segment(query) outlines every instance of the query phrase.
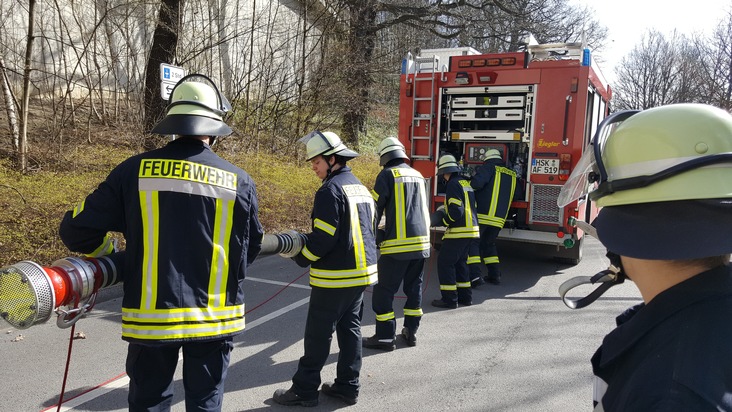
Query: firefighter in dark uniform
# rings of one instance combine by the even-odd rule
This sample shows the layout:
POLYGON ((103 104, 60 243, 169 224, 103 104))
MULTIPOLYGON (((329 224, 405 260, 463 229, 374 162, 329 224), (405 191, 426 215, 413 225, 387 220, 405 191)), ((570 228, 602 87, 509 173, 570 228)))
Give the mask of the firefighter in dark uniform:
POLYGON ((467 260, 470 244, 479 237, 479 230, 475 208, 475 200, 474 193, 469 181, 460 174, 460 169, 453 155, 445 154, 438 159, 437 174, 446 180, 444 205, 432 217, 431 226, 445 226, 446 229, 438 258, 438 274, 440 283, 441 299, 433 300, 432 305, 436 307, 454 309, 460 305, 469 307, 472 303, 472 295, 469 271, 467 265, 467 260))
MULTIPOLYGON (((611 266, 590 280, 572 279, 574 286, 589 282, 602 285, 594 292, 569 307, 585 307, 610 286, 629 278, 639 289, 643 301, 617 317, 617 327, 607 335, 591 360, 595 377, 594 400, 597 411, 732 411, 732 269, 729 264, 732 245, 732 116, 725 110, 702 104, 675 104, 639 111, 618 112, 608 117, 599 127, 592 144, 563 188, 558 203, 563 206, 582 196, 588 196, 602 208, 587 233, 594 233, 608 250, 611 266)), ((559 293, 567 293, 564 282, 559 293)))
POLYGON ((335 133, 315 131, 300 140, 306 143, 307 160, 311 162, 313 170, 323 183, 316 193, 312 213, 312 232, 308 234, 304 249, 293 259, 302 267, 310 266, 310 278, 311 294, 304 336, 304 354, 301 358, 289 389, 278 389, 273 396, 274 401, 282 405, 316 406, 318 402, 318 388, 321 382, 321 371, 329 355, 332 336, 335 330, 340 351, 338 356, 337 375, 334 384, 324 383, 321 389, 323 393, 351 405, 356 403, 360 388, 359 376, 362 362, 361 324, 364 290, 377 280, 377 253, 375 235, 375 204, 369 191, 352 173, 346 162, 359 155, 344 145, 335 133))
POLYGON ((476 173, 472 178, 470 183, 475 192, 477 211, 477 215, 480 231, 479 251, 482 262, 486 265, 488 274, 483 278, 487 283, 499 284, 501 279, 501 272, 499 266, 499 259, 496 244, 496 240, 500 231, 504 226, 514 194, 516 185, 516 173, 506 167, 500 151, 490 148, 484 154, 484 162, 478 169, 476 173))
POLYGON ((64 216, 60 226, 59 236, 70 250, 95 257, 113 252, 108 231, 121 232, 127 241, 122 306, 122 338, 129 342, 126 371, 130 379, 128 399, 130 411, 169 410, 172 402, 174 373, 182 349, 184 368, 185 405, 187 410, 220 411, 233 337, 245 329, 245 315, 243 283, 247 267, 259 253, 263 231, 258 218, 258 205, 254 182, 245 171, 220 158, 211 149, 214 139, 232 132, 221 118, 231 107, 207 76, 191 75, 183 78, 172 91, 166 117, 152 129, 152 133, 179 136, 164 147, 134 156, 119 164, 87 198, 64 216))
POLYGON ((395 349, 396 320, 393 305, 394 296, 402 282, 406 300, 404 307, 404 325, 401 335, 409 346, 416 346, 416 334, 423 313, 421 305, 422 299, 423 270, 425 261, 430 255, 429 220, 425 180, 421 174, 406 163, 409 159, 406 154, 403 144, 396 137, 387 137, 379 144, 380 164, 383 168, 376 178, 372 194, 376 202, 377 221, 385 216, 385 226, 376 233, 380 249, 380 256, 378 262, 378 282, 373 289, 372 307, 376 315, 376 335, 364 339, 363 347, 391 351, 395 349))

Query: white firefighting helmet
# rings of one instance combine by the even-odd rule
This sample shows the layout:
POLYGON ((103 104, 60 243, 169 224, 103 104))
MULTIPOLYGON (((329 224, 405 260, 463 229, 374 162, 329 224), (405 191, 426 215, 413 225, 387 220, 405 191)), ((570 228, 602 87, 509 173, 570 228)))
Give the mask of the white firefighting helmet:
POLYGON ((448 173, 456 173, 461 171, 454 156, 449 154, 444 154, 438 159, 437 168, 437 175, 442 175, 448 173))
POLYGON ((390 161, 399 158, 408 160, 405 149, 404 145, 395 137, 387 137, 381 141, 378 148, 378 152, 380 156, 380 165, 382 166, 386 165, 390 161))
POLYGON ((231 110, 231 106, 227 99, 219 92, 212 80, 202 74, 192 74, 184 77, 178 82, 171 92, 168 106, 166 110, 166 117, 152 129, 151 133, 167 135, 214 136, 226 136, 232 133, 231 128, 223 120, 224 115, 231 110))
POLYGON ((593 140, 560 193, 559 206, 563 206, 586 194, 602 208, 594 223, 601 242, 611 251, 621 255, 649 259, 687 259, 723 255, 732 252, 732 131, 732 115, 721 109, 703 104, 674 104, 641 111, 631 111, 615 113, 602 122, 593 140))
POLYGON ((298 140, 302 143, 306 144, 306 160, 309 161, 320 155, 338 155, 348 159, 358 157, 359 154, 347 148, 342 142, 338 135, 332 132, 323 132, 316 130, 298 140))
POLYGON ((485 152, 482 157, 483 161, 491 159, 501 159, 503 158, 500 151, 494 148, 490 148, 485 151, 485 152))

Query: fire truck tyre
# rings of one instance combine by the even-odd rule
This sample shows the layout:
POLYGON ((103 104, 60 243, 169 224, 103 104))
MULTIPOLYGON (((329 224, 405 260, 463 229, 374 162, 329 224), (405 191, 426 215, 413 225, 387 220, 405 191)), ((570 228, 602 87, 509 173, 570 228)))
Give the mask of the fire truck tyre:
POLYGON ((572 265, 577 265, 581 261, 583 253, 584 245, 584 237, 577 241, 573 247, 568 249, 563 248, 556 252, 553 259, 557 262, 572 265))

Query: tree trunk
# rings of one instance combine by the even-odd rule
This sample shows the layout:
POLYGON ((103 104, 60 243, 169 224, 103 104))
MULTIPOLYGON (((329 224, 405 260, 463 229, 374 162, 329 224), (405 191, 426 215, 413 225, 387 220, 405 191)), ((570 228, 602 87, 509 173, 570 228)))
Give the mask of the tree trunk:
POLYGON ((13 151, 17 151, 19 144, 19 129, 16 114, 16 104, 6 73, 5 63, 2 57, 0 57, 0 83, 2 86, 3 93, 6 104, 6 109, 12 140, 12 145, 13 151))
MULTIPOLYGON (((167 102, 162 99, 160 85, 161 87, 160 67, 161 63, 170 64, 175 61, 179 27, 179 18, 183 0, 163 0, 159 10, 157 26, 153 35, 153 41, 147 64, 145 81, 144 98, 144 123, 146 132, 151 130, 164 115, 167 102)), ((149 149, 155 147, 156 141, 148 138, 144 142, 144 148, 149 149)))
POLYGON ((21 122, 20 137, 18 149, 19 155, 20 169, 22 173, 27 172, 27 144, 28 118, 30 87, 31 61, 34 36, 34 22, 35 0, 29 0, 28 11, 28 33, 24 66, 22 98, 21 107, 21 122))
POLYGON ((343 115, 341 136, 346 143, 358 148, 359 134, 366 132, 366 121, 369 111, 369 90, 373 83, 372 73, 370 69, 376 38, 375 24, 376 18, 375 4, 370 1, 356 2, 351 7, 351 23, 349 35, 349 45, 347 49, 350 57, 344 66, 346 72, 344 78, 351 86, 348 95, 354 103, 346 107, 343 115))

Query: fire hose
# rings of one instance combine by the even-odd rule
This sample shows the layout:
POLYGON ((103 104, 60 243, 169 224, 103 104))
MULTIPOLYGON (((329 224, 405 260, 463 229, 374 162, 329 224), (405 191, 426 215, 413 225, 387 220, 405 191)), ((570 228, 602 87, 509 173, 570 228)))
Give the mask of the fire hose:
MULTIPOLYGON (((45 267, 31 261, 22 261, 0 269, 0 317, 16 329, 26 329, 34 325, 45 323, 56 313, 58 327, 67 328, 73 325, 94 307, 99 291, 117 284, 123 281, 125 250, 99 258, 81 257, 68 257, 60 259, 45 267)), ((298 254, 305 244, 306 236, 292 230, 282 233, 264 235, 259 256, 278 254, 288 259, 298 254)))

